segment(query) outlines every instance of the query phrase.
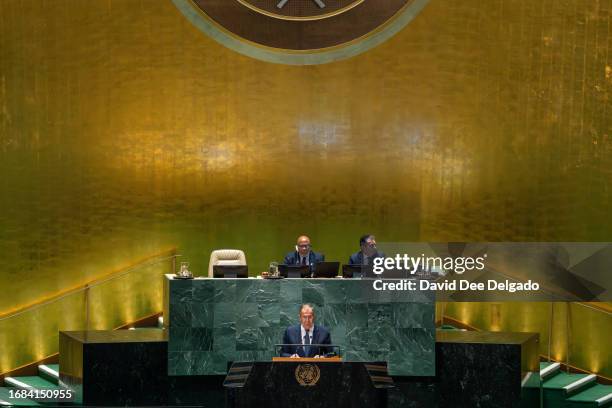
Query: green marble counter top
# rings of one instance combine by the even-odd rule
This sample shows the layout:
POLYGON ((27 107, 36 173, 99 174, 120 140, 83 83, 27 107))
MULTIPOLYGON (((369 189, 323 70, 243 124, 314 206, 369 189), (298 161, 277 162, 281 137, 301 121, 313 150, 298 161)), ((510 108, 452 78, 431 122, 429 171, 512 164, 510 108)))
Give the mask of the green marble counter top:
POLYGON ((275 344, 281 343, 286 327, 299 323, 298 314, 301 303, 312 303, 315 307, 317 324, 325 326, 330 330, 333 344, 340 346, 344 361, 358 362, 367 361, 387 361, 390 375, 432 376, 435 370, 435 327, 434 323, 435 303, 431 292, 390 291, 374 291, 371 279, 287 279, 275 280, 253 279, 218 279, 200 278, 189 280, 178 280, 167 274, 164 287, 165 314, 168 331, 169 375, 217 375, 226 373, 228 361, 270 361, 275 354, 275 344))

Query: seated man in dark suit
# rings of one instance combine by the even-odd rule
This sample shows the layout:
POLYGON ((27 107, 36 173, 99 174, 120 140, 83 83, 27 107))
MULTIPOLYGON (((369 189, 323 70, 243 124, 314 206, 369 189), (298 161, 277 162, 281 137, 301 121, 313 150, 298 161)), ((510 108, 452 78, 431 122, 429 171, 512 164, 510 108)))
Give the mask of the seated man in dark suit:
POLYGON ((283 346, 281 350, 281 356, 297 358, 298 357, 320 357, 332 351, 331 348, 316 346, 308 346, 311 344, 331 344, 331 337, 328 329, 322 326, 315 325, 315 312, 313 306, 309 304, 302 304, 299 315, 300 320, 300 324, 288 327, 285 332, 283 338, 283 346))
POLYGON ((287 254, 284 259, 284 264, 291 265, 308 265, 311 272, 313 272, 317 262, 322 262, 326 259, 324 255, 311 251, 311 244, 308 236, 303 235, 297 238, 296 250, 287 254))
POLYGON ((361 236, 359 241, 360 247, 360 251, 355 253, 350 256, 348 264, 352 265, 372 265, 372 261, 374 258, 385 257, 385 254, 377 251, 376 243, 374 235, 368 234, 361 236))

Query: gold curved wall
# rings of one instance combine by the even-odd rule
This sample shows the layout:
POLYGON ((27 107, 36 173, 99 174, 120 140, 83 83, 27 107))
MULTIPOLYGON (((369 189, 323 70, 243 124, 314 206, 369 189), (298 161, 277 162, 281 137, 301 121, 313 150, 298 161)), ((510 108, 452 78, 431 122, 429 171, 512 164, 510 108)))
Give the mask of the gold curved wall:
POLYGON ((609 2, 504 0, 495 2, 433 0, 401 33, 366 54, 334 64, 298 67, 269 64, 235 54, 202 35, 169 1, 104 0, 80 1, 1 0, 0 4, 0 249, 2 261, 0 313, 86 281, 173 245, 178 246, 196 274, 205 274, 211 249, 222 247, 244 248, 253 274, 291 250, 296 235, 310 233, 316 249, 324 251, 329 259, 345 260, 356 248, 359 234, 373 231, 380 241, 556 241, 610 240, 612 167, 611 113, 610 12, 609 2))

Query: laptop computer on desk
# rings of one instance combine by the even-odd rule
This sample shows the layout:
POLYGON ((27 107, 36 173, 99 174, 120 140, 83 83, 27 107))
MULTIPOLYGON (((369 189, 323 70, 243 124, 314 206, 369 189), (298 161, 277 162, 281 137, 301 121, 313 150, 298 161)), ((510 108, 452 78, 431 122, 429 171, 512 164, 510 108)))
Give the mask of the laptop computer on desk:
POLYGON ((314 278, 335 278, 338 274, 340 263, 338 262, 320 262, 316 264, 316 266, 313 275, 314 278))
POLYGON ((343 264, 342 267, 342 274, 344 278, 379 278, 381 277, 373 273, 373 265, 343 264))
POLYGON ((278 268, 280 275, 286 278, 310 278, 311 274, 310 269, 308 265, 296 265, 278 264, 278 268))
POLYGON ((213 265, 213 278, 248 278, 248 265, 213 265))

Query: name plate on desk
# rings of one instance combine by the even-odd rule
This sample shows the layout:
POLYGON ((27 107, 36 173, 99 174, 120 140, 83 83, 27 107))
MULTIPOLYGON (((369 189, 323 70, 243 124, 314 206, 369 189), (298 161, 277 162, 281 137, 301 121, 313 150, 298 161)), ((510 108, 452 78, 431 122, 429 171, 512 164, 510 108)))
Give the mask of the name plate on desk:
POLYGON ((435 372, 435 304, 432 292, 374 291, 371 280, 301 279, 268 280, 258 279, 196 279, 188 281, 174 280, 167 275, 165 285, 164 305, 168 337, 168 374, 173 376, 192 375, 225 375, 230 362, 245 361, 272 362, 275 355, 275 344, 281 343, 286 328, 299 323, 298 314, 303 302, 315 305, 316 324, 324 326, 330 331, 332 343, 341 347, 343 362, 386 361, 390 375, 419 376, 433 376, 435 372))

